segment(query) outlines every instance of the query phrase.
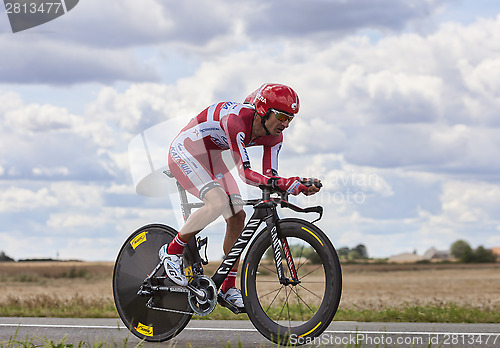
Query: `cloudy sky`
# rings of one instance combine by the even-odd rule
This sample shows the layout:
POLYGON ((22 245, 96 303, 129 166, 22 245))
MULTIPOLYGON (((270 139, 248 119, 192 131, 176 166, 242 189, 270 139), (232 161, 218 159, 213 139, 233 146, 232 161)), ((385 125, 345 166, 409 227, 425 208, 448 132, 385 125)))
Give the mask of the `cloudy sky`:
MULTIPOLYGON (((0 248, 13 258, 44 257, 75 258, 85 260, 113 260, 126 236, 142 225, 153 222, 179 225, 169 197, 146 197, 136 193, 137 178, 131 174, 141 163, 129 158, 129 144, 143 131, 166 123, 180 126, 211 103, 224 100, 241 101, 264 82, 280 82, 294 87, 301 99, 301 112, 286 133, 280 160, 281 176, 318 176, 324 181, 324 189, 317 196, 294 199, 301 204, 322 204, 325 208, 325 216, 319 223, 337 247, 365 244, 371 257, 383 257, 416 250, 421 254, 431 247, 445 249, 457 239, 465 239, 473 246, 500 247, 500 13, 498 0, 328 0, 248 1, 242 4, 226 0, 199 1, 135 0, 82 0, 70 13, 41 26, 13 34, 3 7, 0 13, 0 231, 0 248)), ((224 224, 220 220, 204 233, 209 236, 212 258, 220 257, 224 224)), ((159 151, 169 145, 172 135, 167 131, 163 137, 155 138, 159 151)), ((252 151, 253 167, 259 168, 260 152, 252 151)))

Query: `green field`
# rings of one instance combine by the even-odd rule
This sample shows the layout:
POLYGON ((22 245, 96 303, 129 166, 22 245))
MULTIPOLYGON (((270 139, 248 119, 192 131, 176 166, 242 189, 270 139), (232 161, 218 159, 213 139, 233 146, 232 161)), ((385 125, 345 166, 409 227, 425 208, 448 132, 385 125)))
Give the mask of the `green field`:
MULTIPOLYGON (((344 265, 343 270, 343 295, 340 307, 334 320, 345 321, 411 322, 486 323, 500 323, 500 264, 480 265, 450 265, 344 265)), ((113 318, 118 316, 114 306, 111 287, 112 263, 76 263, 52 262, 34 263, 0 263, 0 316, 73 317, 113 318)), ((228 310, 219 306, 207 317, 192 317, 205 320, 216 319, 247 319, 246 315, 234 315, 228 310)))

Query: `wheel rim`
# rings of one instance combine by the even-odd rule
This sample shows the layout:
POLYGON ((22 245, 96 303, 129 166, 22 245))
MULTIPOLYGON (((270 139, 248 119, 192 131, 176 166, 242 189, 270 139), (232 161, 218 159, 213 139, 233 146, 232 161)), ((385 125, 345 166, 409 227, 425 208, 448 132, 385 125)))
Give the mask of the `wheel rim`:
MULTIPOLYGON (((263 256, 257 267, 255 282, 256 292, 263 311, 270 320, 290 330, 304 324, 315 316, 325 296, 327 276, 323 265, 311 263, 312 254, 318 255, 317 251, 304 243, 302 239, 294 237, 286 237, 289 244, 300 284, 294 285, 284 285, 279 283, 276 268, 272 259, 267 255, 272 255, 272 247, 268 248, 263 252, 263 256)), ((282 255, 285 278, 292 278, 284 256, 282 255)))

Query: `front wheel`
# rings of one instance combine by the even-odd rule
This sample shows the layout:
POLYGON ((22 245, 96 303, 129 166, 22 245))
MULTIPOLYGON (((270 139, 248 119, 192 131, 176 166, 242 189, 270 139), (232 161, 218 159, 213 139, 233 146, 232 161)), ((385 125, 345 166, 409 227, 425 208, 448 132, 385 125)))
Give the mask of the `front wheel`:
MULTIPOLYGON (((115 264, 113 276, 113 292, 116 308, 123 322, 134 335, 147 341, 165 341, 176 335, 187 325, 191 318, 192 312, 186 293, 165 292, 156 294, 152 297, 146 296, 139 296, 137 293, 146 277, 153 271, 160 261, 158 257, 158 252, 161 246, 172 241, 177 233, 173 228, 159 224, 151 224, 143 227, 134 232, 123 245, 119 253, 115 264), (150 308, 146 305, 150 299, 154 308, 150 308), (155 308, 162 308, 168 311, 160 310, 155 308)), ((186 247, 184 255, 185 267, 189 268, 193 260, 186 247)), ((169 279, 165 285, 175 285, 169 279)), ((163 266, 158 272, 164 274, 163 266)))
POLYGON ((316 226, 306 221, 298 219, 284 219, 279 221, 278 235, 284 273, 289 282, 283 284, 279 281, 269 233, 262 231, 249 248, 243 264, 241 280, 243 298, 248 316, 258 331, 273 342, 284 345, 300 345, 321 334, 328 326, 333 319, 340 301, 342 284, 340 263, 336 251, 327 236, 316 226), (290 252, 287 258, 283 248, 286 243, 290 252))

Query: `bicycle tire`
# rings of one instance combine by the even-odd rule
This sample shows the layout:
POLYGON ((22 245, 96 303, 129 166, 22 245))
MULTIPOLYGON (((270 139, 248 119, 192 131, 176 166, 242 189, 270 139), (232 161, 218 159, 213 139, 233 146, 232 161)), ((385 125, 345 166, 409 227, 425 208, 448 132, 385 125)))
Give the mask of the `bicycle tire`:
MULTIPOLYGON (((173 240, 178 231, 170 227, 159 224, 150 224, 140 228, 130 235, 120 250, 115 263, 113 275, 113 295, 116 308, 123 322, 134 335, 147 341, 158 342, 170 339, 179 333, 190 321, 192 314, 182 314, 151 309, 145 305, 151 297, 138 296, 137 292, 144 280, 155 268, 159 262, 158 253, 161 246, 173 240)), ((181 311, 192 312, 186 293, 175 293, 171 292, 153 296, 153 302, 155 306, 181 311)), ((184 256, 186 267, 192 266, 192 258, 186 249, 184 256)), ((168 279, 166 285, 176 285, 168 279)), ((164 272, 163 268, 159 272, 164 272)))
MULTIPOLYGON (((342 278, 340 263, 336 252, 330 240, 318 227, 304 220, 298 219, 283 219, 278 222, 279 226, 278 238, 286 238, 301 283, 297 285, 286 285, 280 284, 277 274, 271 243, 271 238, 266 229, 262 230, 252 243, 248 250, 243 264, 241 280, 242 293, 247 314, 258 331, 270 340, 278 344, 287 345, 298 345, 310 343, 313 338, 319 336, 330 324, 338 308, 341 296, 342 278), (315 264, 310 260, 316 257, 319 264, 315 264)), ((283 267, 286 278, 292 278, 281 247, 283 267)))

